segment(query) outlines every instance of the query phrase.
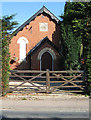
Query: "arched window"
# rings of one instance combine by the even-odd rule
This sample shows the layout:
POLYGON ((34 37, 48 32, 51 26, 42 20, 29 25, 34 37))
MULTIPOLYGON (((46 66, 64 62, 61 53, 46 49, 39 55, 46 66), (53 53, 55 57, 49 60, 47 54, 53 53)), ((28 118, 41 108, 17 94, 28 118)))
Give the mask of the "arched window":
POLYGON ((26 44, 28 44, 28 40, 24 37, 22 37, 18 39, 17 44, 20 44, 19 49, 19 61, 21 62, 27 60, 25 59, 26 57, 26 44))

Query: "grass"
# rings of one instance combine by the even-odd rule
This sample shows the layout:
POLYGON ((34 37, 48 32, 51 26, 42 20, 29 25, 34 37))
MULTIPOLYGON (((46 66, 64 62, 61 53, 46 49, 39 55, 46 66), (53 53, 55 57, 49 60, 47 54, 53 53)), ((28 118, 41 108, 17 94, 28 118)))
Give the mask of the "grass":
POLYGON ((22 100, 27 100, 27 98, 22 98, 22 100))

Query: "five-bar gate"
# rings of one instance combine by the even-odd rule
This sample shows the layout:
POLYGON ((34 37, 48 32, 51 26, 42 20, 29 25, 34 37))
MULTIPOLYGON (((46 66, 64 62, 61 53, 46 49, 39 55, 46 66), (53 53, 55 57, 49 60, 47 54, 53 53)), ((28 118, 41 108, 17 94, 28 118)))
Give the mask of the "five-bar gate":
POLYGON ((47 69, 46 71, 30 70, 12 70, 10 71, 11 75, 10 73, 9 86, 10 90, 8 91, 19 91, 24 92, 22 91, 26 92, 24 91, 31 92, 43 92, 47 93, 60 92, 72 92, 76 93, 80 92, 80 93, 84 92, 85 88, 85 85, 86 81, 84 81, 83 76, 83 71, 78 71, 74 70, 70 71, 71 70, 67 71, 50 71, 47 69))

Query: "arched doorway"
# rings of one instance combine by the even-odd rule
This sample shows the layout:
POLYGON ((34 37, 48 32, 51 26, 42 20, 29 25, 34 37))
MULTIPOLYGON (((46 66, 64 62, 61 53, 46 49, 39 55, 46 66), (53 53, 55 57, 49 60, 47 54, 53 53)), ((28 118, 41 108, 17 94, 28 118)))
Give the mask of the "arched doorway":
POLYGON ((43 53, 43 55, 41 57, 41 70, 46 70, 47 69, 52 70, 53 66, 53 60, 51 54, 48 52, 47 52, 43 53))

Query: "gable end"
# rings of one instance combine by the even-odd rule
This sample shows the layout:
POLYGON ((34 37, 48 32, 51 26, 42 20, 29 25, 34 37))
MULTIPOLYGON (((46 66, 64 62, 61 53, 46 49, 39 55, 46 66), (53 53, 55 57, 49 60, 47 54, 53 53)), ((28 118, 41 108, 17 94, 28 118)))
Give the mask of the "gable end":
POLYGON ((20 31, 33 20, 39 15, 43 13, 44 13, 48 14, 51 18, 51 19, 56 21, 58 24, 60 20, 52 13, 44 6, 42 8, 31 17, 24 23, 18 28, 15 30, 15 35, 20 31))

